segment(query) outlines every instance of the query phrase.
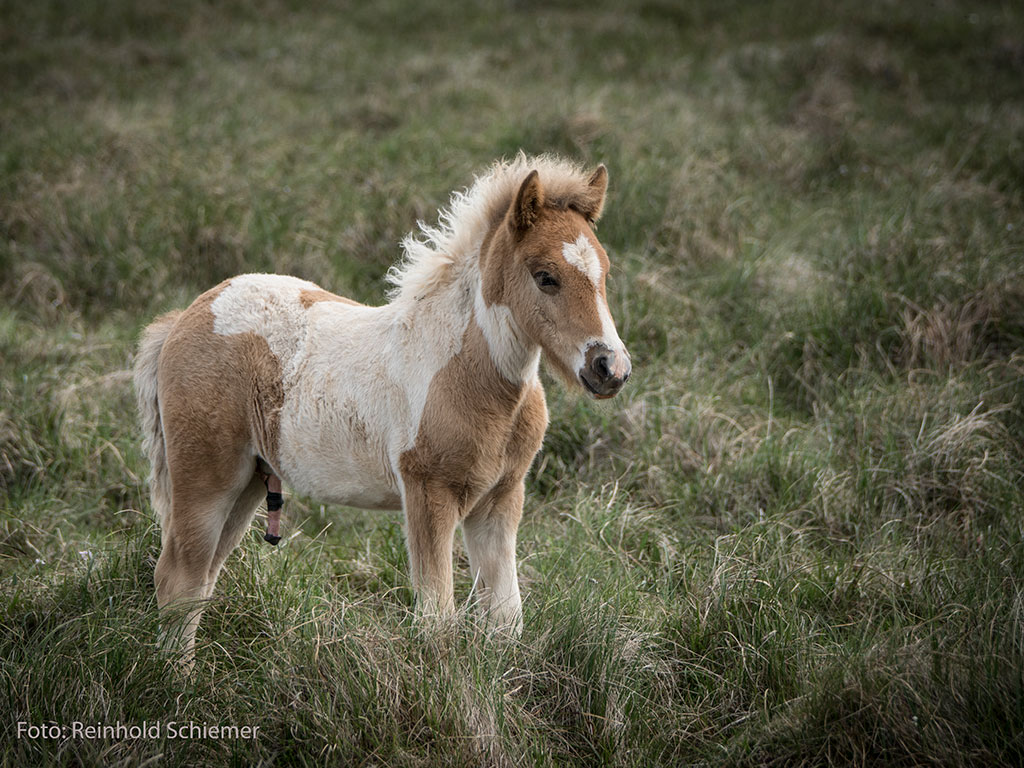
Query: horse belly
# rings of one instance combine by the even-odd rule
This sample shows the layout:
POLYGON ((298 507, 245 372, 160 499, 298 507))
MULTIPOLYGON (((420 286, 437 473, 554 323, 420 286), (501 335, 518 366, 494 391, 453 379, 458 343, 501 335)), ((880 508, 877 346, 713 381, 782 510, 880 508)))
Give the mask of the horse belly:
POLYGON ((315 398, 311 403, 303 404, 287 399, 282 410, 279 461, 284 480, 297 491, 326 502, 369 509, 401 509, 401 497, 388 455, 385 434, 374 427, 352 402, 335 403, 323 398, 315 398))

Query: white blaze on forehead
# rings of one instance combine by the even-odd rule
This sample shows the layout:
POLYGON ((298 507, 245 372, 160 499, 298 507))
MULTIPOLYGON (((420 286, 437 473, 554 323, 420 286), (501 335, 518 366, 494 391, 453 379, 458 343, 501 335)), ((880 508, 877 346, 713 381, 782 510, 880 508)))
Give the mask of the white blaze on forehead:
POLYGON ((589 278, 596 287, 599 283, 602 275, 602 269, 600 259, 595 249, 585 234, 581 233, 575 241, 571 243, 567 242, 563 244, 562 253, 567 262, 578 269, 589 278))

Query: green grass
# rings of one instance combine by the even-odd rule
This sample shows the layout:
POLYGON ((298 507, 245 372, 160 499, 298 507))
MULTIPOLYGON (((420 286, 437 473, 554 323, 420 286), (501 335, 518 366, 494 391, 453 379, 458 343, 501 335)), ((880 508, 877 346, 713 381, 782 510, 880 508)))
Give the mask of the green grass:
MULTIPOLYGON (((453 3, 346 4, 157 2, 0 3, 0 536, 0 765, 817 765, 1020 765, 1024 760, 1024 15, 1010 3, 453 3), (200 629, 197 672, 183 680, 154 651, 157 627, 151 575, 160 542, 150 509, 128 372, 138 331, 154 316, 240 270, 291 272, 367 302, 380 302, 399 239, 493 159, 524 149, 608 164, 612 188, 599 234, 612 256, 611 303, 636 373, 618 400, 596 405, 547 382, 552 424, 530 478, 519 547, 526 627, 520 642, 490 640, 469 617, 448 634, 425 634, 414 624, 400 516, 321 507, 315 499, 291 498, 286 510, 287 545, 273 551, 253 535, 232 557, 200 629), (16 724, 184 722, 261 727, 257 740, 18 739, 16 724)), ((469 595, 466 556, 457 549, 457 600, 469 595)))

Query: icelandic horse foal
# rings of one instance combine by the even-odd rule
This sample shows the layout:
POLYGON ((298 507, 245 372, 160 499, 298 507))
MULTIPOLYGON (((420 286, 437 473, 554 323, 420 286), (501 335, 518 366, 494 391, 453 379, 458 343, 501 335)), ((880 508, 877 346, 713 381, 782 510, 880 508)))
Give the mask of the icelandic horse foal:
POLYGON ((589 174, 563 159, 520 156, 495 165, 466 191, 455 193, 435 228, 421 223, 422 236, 404 239, 405 260, 390 271, 391 301, 382 307, 364 306, 294 277, 252 273, 229 279, 198 297, 187 309, 162 315, 145 330, 135 366, 135 381, 149 460, 152 501, 162 525, 162 550, 154 573, 159 607, 181 609, 165 642, 191 656, 203 602, 210 596, 222 566, 249 526, 267 489, 279 491, 282 480, 295 490, 329 502, 366 508, 403 509, 418 616, 444 616, 454 614, 452 550, 454 531, 461 524, 479 602, 489 624, 517 634, 522 627, 514 545, 524 499, 524 477, 542 441, 549 417, 537 369, 541 353, 565 381, 603 399, 616 395, 630 374, 630 360, 609 313, 604 286, 609 262, 591 227, 602 211, 608 180, 604 165, 589 174))

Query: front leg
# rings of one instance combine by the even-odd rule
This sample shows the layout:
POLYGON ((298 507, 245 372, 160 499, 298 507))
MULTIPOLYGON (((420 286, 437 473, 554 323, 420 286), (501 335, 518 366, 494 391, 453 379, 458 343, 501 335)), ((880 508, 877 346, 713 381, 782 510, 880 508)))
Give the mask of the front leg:
POLYGON ((452 554, 454 532, 459 516, 459 506, 451 494, 442 489, 430 488, 426 482, 413 482, 406 485, 404 503, 412 584, 416 594, 416 615, 420 618, 450 617, 454 615, 453 573, 452 554))
POLYGON ((463 522, 463 530, 473 581, 479 596, 479 604, 488 626, 519 636, 522 630, 522 614, 515 553, 516 537, 524 500, 524 485, 521 479, 516 482, 498 487, 481 502, 463 522))

